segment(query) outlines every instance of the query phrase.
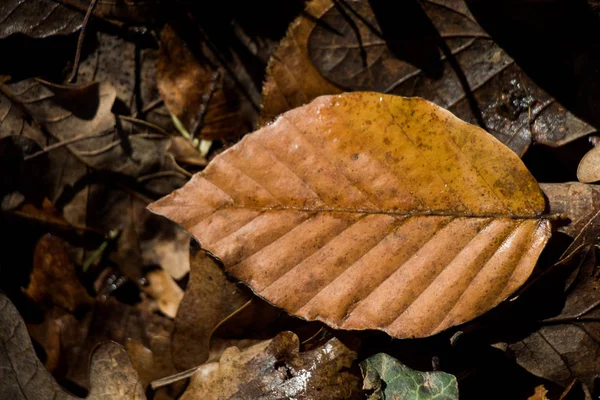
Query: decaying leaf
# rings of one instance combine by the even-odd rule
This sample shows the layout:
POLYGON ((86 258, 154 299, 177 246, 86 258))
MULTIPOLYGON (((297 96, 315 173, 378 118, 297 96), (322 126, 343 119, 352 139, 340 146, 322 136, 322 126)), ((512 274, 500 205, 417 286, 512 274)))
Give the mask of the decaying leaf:
POLYGON ((173 352, 176 365, 180 370, 190 369, 205 362, 209 356, 210 339, 214 330, 223 320, 241 307, 249 300, 249 296, 233 283, 229 281, 217 263, 201 250, 191 258, 190 280, 175 320, 175 327, 173 335, 173 352))
POLYGON ((300 354, 298 337, 290 332, 283 332, 271 340, 260 343, 241 352, 233 346, 224 352, 219 362, 202 365, 194 375, 188 388, 181 400, 201 399, 212 400, 239 399, 290 399, 294 398, 310 400, 325 399, 358 399, 363 397, 359 387, 359 378, 350 372, 343 370, 350 368, 357 355, 336 339, 332 339, 321 347, 300 354))
POLYGON ((41 38, 53 35, 59 35, 70 34, 76 31, 81 27, 84 15, 80 12, 64 5, 60 1, 52 0, 4 0, 0 6, 0 39, 4 38, 13 34, 21 33, 36 38, 41 38))
POLYGON ((582 158, 577 170, 577 177, 580 182, 587 183, 591 183, 595 182, 600 181, 600 146, 596 146, 591 150, 582 158))
POLYGON ((570 113, 534 83, 475 21, 463 0, 423 1, 420 6, 416 1, 396 3, 374 3, 366 0, 337 2, 318 2, 317 23, 300 20, 293 25, 272 63, 264 90, 264 115, 272 116, 305 103, 320 95, 337 93, 342 90, 366 90, 408 96, 420 96, 448 109, 465 121, 479 124, 520 155, 524 154, 534 137, 537 142, 557 147, 596 130, 570 113), (303 67, 311 59, 314 66, 330 83, 324 84, 319 79, 313 79, 314 70, 303 67), (273 89, 273 82, 284 82, 285 96, 273 89), (299 47, 308 46, 308 50, 291 50, 290 42, 299 47), (304 35, 310 35, 307 42, 303 41, 304 35))
POLYGON ((568 286, 566 290, 567 295, 563 309, 557 316, 541 321, 539 329, 521 341, 510 345, 509 348, 515 356, 518 363, 533 374, 566 386, 575 378, 579 379, 589 387, 593 388, 594 379, 600 375, 600 270, 596 253, 596 246, 589 245, 580 251, 581 260, 575 277, 568 286))
POLYGON ((35 303, 42 304, 45 300, 70 312, 74 312, 82 307, 91 306, 92 299, 77 277, 75 266, 69 259, 68 248, 66 243, 58 237, 50 235, 44 235, 36 246, 34 253, 34 265, 29 284, 25 292, 35 303))
POLYGON ((244 107, 243 101, 233 88, 233 84, 224 69, 220 67, 205 44, 201 44, 203 60, 194 56, 186 44, 168 24, 163 30, 161 36, 161 48, 157 63, 157 84, 162 97, 170 111, 176 116, 189 131, 200 133, 202 138, 211 139, 229 139, 239 137, 249 130, 252 121, 244 107))
POLYGON ((379 353, 370 357, 361 363, 361 367, 364 378, 363 389, 372 392, 368 398, 370 400, 400 399, 411 400, 458 400, 458 384, 455 376, 442 372, 421 372, 410 369, 394 358, 384 353, 379 353))
POLYGON ((89 359, 95 348, 102 342, 113 341, 125 347, 132 358, 139 353, 146 354, 138 349, 145 348, 149 353, 142 359, 133 360, 134 368, 143 367, 137 372, 143 375, 141 382, 144 388, 150 379, 154 379, 165 370, 167 375, 174 372, 175 368, 172 362, 169 339, 172 331, 172 324, 171 320, 158 314, 142 303, 135 307, 121 303, 112 298, 105 300, 99 298, 85 314, 76 317, 56 307, 48 310, 44 313, 44 320, 39 323, 29 323, 27 327, 32 337, 44 351, 47 357, 45 365, 59 381, 65 380, 75 383, 83 388, 89 388, 89 359))
MULTIPOLYGON (((2 345, 0 349, 0 399, 79 399, 63 391, 37 358, 24 323, 16 309, 5 295, 0 294, 0 341, 2 345)), ((138 376, 124 350, 116 344, 109 342, 96 348, 92 356, 91 363, 90 384, 91 388, 87 399, 92 400, 109 399, 145 399, 144 392, 138 380, 138 376)))
POLYGON ((365 92, 323 97, 281 116, 272 124, 248 136, 231 149, 216 157, 204 171, 196 175, 184 188, 150 205, 150 209, 183 225, 210 251, 222 260, 227 271, 250 286, 261 297, 295 315, 343 329, 380 329, 395 337, 424 337, 467 321, 492 308, 516 290, 528 278, 550 234, 550 223, 541 216, 545 206, 539 187, 517 156, 487 133, 427 101, 365 92))

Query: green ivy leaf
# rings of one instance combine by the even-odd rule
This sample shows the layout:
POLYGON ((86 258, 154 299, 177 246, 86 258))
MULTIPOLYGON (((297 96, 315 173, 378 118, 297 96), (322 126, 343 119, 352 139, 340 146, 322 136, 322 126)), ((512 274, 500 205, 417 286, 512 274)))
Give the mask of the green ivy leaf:
POLYGON ((398 399, 407 400, 458 400, 458 388, 456 376, 442 372, 422 372, 413 370, 404 365, 394 358, 384 353, 379 353, 369 358, 361 363, 361 368, 364 378, 363 389, 373 391, 368 400, 394 400, 398 399))

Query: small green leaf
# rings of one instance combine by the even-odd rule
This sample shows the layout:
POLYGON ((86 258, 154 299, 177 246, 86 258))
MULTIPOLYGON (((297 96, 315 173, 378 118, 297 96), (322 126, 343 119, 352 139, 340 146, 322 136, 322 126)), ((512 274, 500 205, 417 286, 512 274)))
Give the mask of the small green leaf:
POLYGON ((363 389, 373 391, 368 400, 394 400, 398 399, 407 400, 458 400, 458 388, 456 376, 442 372, 422 372, 413 370, 404 365, 394 358, 384 353, 379 353, 369 358, 361 363, 361 368, 364 378, 363 389))

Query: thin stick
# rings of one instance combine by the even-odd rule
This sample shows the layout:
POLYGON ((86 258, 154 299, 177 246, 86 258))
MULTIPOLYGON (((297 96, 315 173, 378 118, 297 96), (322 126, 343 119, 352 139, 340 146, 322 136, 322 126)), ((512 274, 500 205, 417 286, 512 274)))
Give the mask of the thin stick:
POLYGON ((84 134, 78 135, 70 139, 59 142, 46 147, 40 151, 30 155, 24 157, 24 161, 27 161, 37 157, 48 152, 65 146, 71 144, 81 141, 84 141, 89 139, 98 138, 105 136, 114 132, 115 131, 106 131, 99 134, 92 135, 84 134))
POLYGON ((73 68, 70 76, 67 81, 68 83, 72 83, 76 76, 78 71, 83 43, 88 24, 92 13, 98 0, 92 0, 88 8, 84 18, 78 40, 74 62, 73 68))

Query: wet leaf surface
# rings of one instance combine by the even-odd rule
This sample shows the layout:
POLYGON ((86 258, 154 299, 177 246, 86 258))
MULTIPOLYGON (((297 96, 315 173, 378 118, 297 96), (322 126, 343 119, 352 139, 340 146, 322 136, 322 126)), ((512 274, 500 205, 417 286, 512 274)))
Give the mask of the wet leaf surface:
POLYGON ((248 399, 252 398, 269 399, 287 399, 291 398, 308 399, 357 399, 362 398, 359 378, 350 372, 344 370, 350 367, 357 354, 347 348, 338 339, 332 339, 321 347, 305 352, 299 352, 299 340, 292 332, 282 332, 273 339, 253 346, 241 352, 235 346, 226 350, 218 363, 205 364, 193 375, 190 385, 181 400, 198 399, 248 399))
MULTIPOLYGON (((70 395, 62 389, 45 369, 36 356, 24 323, 15 307, 4 295, 0 294, 0 340, 3 346, 0 355, 0 363, 2 374, 2 385, 0 385, 0 399, 75 399, 79 398, 70 395)), ((96 348, 91 359, 90 392, 87 398, 91 400, 108 398, 131 399, 145 399, 142 387, 127 355, 121 347, 114 343, 109 342, 96 348), (113 367, 119 364, 119 368, 113 367)))
POLYGON ((256 132, 217 158, 201 173, 196 175, 184 188, 152 204, 150 209, 183 225, 206 248, 222 260, 228 273, 248 284, 261 297, 295 315, 345 329, 380 329, 395 337, 425 337, 467 321, 495 306, 518 288, 527 279, 550 233, 548 223, 541 215, 546 205, 536 182, 518 158, 492 136, 428 102, 366 92, 320 98, 309 105, 284 114, 276 122, 256 132))
POLYGON ((458 399, 458 384, 455 376, 442 372, 421 372, 410 369, 391 356, 383 353, 379 353, 362 362, 361 367, 364 379, 363 388, 372 394, 367 398, 373 400, 393 399, 420 400, 434 399, 453 400, 458 399))

